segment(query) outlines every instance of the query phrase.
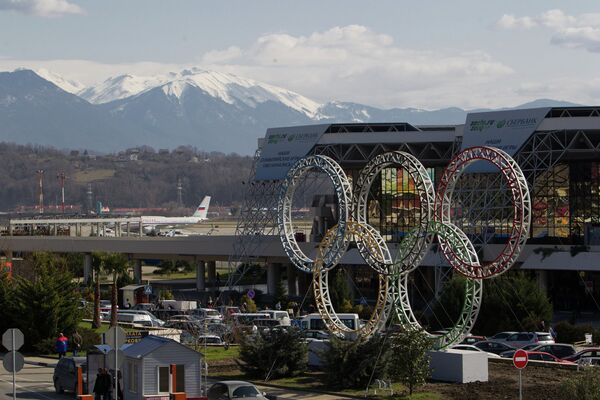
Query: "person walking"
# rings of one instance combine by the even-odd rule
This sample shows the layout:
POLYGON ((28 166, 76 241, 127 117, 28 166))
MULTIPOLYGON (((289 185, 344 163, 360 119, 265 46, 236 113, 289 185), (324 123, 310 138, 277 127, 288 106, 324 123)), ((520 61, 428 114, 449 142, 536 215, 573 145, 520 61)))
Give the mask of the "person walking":
POLYGON ((96 378, 93 389, 94 397, 95 400, 106 400, 106 395, 109 389, 108 386, 110 382, 106 380, 106 375, 103 368, 99 368, 97 373, 96 378))
POLYGON ((76 331, 75 331, 72 336, 73 352, 73 357, 77 357, 82 345, 82 338, 80 334, 76 331))
POLYGON ((60 333, 56 341, 55 345, 55 349, 59 356, 59 358, 61 358, 66 355, 66 353, 68 349, 68 338, 62 333, 60 333))

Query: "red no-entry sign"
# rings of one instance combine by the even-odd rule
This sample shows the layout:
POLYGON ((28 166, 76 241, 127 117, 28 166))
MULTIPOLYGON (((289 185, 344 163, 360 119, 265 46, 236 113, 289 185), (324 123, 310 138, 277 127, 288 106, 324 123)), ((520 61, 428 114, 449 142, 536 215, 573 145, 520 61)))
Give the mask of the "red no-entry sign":
POLYGON ((528 363, 528 356, 527 352, 521 349, 519 349, 514 353, 513 358, 513 362, 514 366, 518 369, 522 369, 526 367, 528 363))

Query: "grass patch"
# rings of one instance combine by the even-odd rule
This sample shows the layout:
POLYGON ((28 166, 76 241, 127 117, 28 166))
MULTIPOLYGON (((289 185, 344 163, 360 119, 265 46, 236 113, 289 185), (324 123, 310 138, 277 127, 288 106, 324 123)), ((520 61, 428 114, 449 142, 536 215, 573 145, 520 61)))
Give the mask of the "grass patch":
POLYGON ((95 181, 100 180, 111 178, 115 175, 115 170, 111 169, 93 169, 95 170, 77 171, 73 176, 74 181, 78 183, 87 183, 95 181))
MULTIPOLYGON (((354 397, 365 398, 365 389, 343 389, 331 388, 325 384, 325 377, 323 372, 307 372, 299 376, 293 377, 270 380, 266 383, 287 388, 293 390, 323 392, 332 392, 354 397)), ((443 398, 440 394, 432 392, 421 392, 415 393, 411 396, 404 396, 400 395, 407 392, 404 386, 396 382, 393 386, 395 395, 390 396, 388 391, 383 391, 379 390, 376 396, 373 391, 377 386, 372 384, 367 398, 380 400, 440 400, 443 398)), ((228 371, 223 371, 218 373, 218 377, 223 379, 252 381, 256 384, 261 384, 266 382, 255 379, 250 379, 237 369, 228 371)))
POLYGON ((239 346, 230 346, 227 350, 221 346, 208 346, 205 348, 200 346, 197 350, 205 356, 206 361, 214 361, 231 360, 235 359, 239 357, 239 346))

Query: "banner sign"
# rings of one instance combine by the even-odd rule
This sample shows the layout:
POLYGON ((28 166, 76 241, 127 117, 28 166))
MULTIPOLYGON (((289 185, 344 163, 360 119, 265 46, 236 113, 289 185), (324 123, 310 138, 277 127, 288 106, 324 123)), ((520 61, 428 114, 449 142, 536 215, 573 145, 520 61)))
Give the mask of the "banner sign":
POLYGON ((274 128, 268 128, 264 141, 260 157, 257 163, 255 180, 276 180, 283 179, 293 164, 301 158, 307 155, 319 140, 329 126, 329 124, 320 124, 294 127, 274 128))
MULTIPOLYGON (((536 130, 551 108, 543 108, 522 109, 512 110, 468 113, 466 120, 461 150, 476 146, 488 146, 498 148, 513 156, 536 130)), ((493 165, 482 162, 478 162, 467 168, 466 173, 486 173, 499 171, 493 165)))

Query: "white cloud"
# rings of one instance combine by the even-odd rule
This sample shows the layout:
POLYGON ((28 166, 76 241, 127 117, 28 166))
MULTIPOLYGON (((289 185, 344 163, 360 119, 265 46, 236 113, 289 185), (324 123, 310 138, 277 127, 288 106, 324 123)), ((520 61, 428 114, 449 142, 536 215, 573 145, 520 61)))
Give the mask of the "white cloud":
POLYGON ((531 17, 516 17, 513 15, 505 14, 497 21, 496 26, 503 29, 518 29, 516 28, 529 29, 535 27, 539 24, 531 17))
POLYGON ((83 9, 79 6, 66 0, 0 0, 0 10, 10 10, 20 12, 25 14, 46 17, 58 17, 69 14, 82 14, 84 13, 83 9))
POLYGON ((543 27, 553 30, 550 43, 570 48, 580 48, 585 49, 591 52, 600 52, 600 13, 586 13, 575 16, 569 15, 558 9, 552 9, 532 17, 528 16, 520 17, 505 14, 497 21, 496 26, 503 29, 511 29, 543 27))
POLYGON ((398 46, 391 36, 375 32, 367 27, 356 25, 349 25, 311 34, 307 36, 297 36, 281 33, 265 34, 246 48, 231 47, 227 49, 211 51, 202 57, 201 62, 205 68, 225 71, 257 79, 291 89, 320 101, 335 99, 358 102, 386 107, 402 105, 434 106, 451 104, 448 98, 438 96, 434 93, 452 93, 456 89, 489 82, 513 73, 510 67, 492 58, 486 53, 478 51, 463 53, 415 49, 398 46))

